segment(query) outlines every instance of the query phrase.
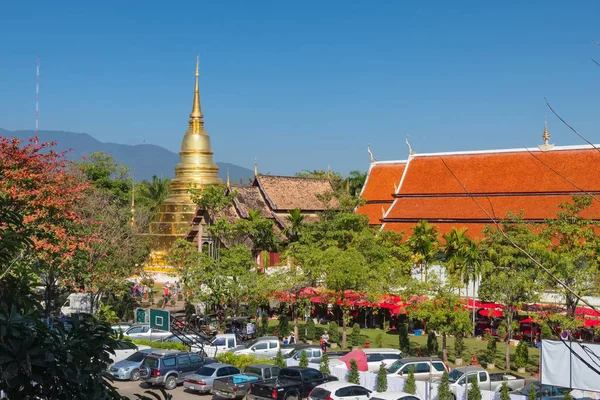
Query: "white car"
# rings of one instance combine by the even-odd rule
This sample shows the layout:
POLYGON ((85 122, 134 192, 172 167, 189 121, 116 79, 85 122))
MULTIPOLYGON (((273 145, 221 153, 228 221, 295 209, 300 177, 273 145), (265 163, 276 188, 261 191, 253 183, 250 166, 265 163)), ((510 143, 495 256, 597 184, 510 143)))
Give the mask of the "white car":
POLYGON ((401 359, 402 355, 401 351, 397 349, 387 348, 368 348, 366 349, 362 349, 366 356, 368 368, 368 371, 378 371, 382 362, 386 368, 387 368, 397 361, 401 359))
POLYGON ((379 393, 375 393, 371 398, 371 400, 422 400, 417 396, 409 393, 401 392, 383 392, 379 393))
POLYGON ((308 400, 370 400, 372 391, 363 387, 362 386, 340 381, 332 381, 317 386, 309 393, 308 400))
POLYGON ((130 344, 119 341, 115 350, 115 355, 110 354, 114 364, 125 359, 139 350, 150 349, 150 347, 145 345, 137 345, 129 343, 130 344))
POLYGON ((136 325, 132 326, 124 332, 124 336, 136 339, 141 339, 148 340, 157 341, 163 338, 171 335, 171 332, 150 328, 150 325, 136 325))

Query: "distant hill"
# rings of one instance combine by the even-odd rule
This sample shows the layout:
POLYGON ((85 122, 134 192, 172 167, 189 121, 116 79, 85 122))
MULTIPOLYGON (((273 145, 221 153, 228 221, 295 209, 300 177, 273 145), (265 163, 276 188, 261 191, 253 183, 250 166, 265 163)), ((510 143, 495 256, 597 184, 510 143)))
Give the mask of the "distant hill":
MULTIPOLYGON (((112 156, 120 163, 127 165, 132 168, 132 175, 137 180, 150 179, 154 175, 173 178, 175 165, 179 162, 179 155, 160 146, 148 144, 130 145, 101 142, 87 134, 62 131, 45 131, 41 130, 38 135, 41 142, 57 142, 56 151, 73 150, 68 154, 68 158, 74 160, 81 160, 82 156, 101 151, 112 156)), ((252 170, 233 164, 221 162, 217 162, 219 169, 219 177, 225 181, 228 169, 232 183, 242 179, 244 183, 254 175, 252 170)), ((0 136, 13 137, 24 140, 34 136, 34 131, 28 130, 11 131, 0 128, 0 136)))

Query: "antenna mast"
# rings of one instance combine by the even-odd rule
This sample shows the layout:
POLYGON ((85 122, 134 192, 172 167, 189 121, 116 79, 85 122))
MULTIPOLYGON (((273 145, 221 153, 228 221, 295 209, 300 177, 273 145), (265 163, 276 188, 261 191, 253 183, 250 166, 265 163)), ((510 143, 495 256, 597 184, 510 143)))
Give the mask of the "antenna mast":
POLYGON ((35 109, 36 113, 35 118, 35 136, 37 139, 39 127, 39 95, 40 73, 40 59, 38 56, 36 59, 36 100, 35 109))

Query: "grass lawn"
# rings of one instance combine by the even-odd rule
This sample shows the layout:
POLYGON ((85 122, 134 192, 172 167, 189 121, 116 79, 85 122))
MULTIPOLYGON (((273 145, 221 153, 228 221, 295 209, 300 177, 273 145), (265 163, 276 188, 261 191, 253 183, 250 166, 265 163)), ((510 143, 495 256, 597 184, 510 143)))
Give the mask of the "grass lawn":
MULTIPOLYGON (((364 347, 364 341, 369 340, 371 348, 379 347, 378 340, 379 336, 381 339, 381 347, 388 348, 399 348, 399 335, 394 332, 387 332, 377 329, 361 329, 360 347, 364 347)), ((465 338, 464 343, 463 364, 470 365, 472 353, 476 355, 479 362, 482 366, 487 366, 486 353, 488 341, 474 338, 465 338)), ((413 336, 409 336, 411 347, 410 353, 415 357, 418 353, 420 347, 423 355, 427 355, 427 336, 413 336)), ((529 347, 529 362, 527 368, 527 375, 531 375, 537 372, 540 352, 539 349, 529 347)), ((505 369, 505 342, 498 342, 495 361, 496 371, 500 371, 505 369)), ((454 337, 448 337, 447 342, 447 347, 449 363, 451 368, 455 367, 454 341, 454 337)), ((516 351, 516 346, 510 347, 512 369, 516 371, 514 364, 514 360, 516 351)), ((328 326, 317 324, 316 329, 317 339, 328 326)), ((300 341, 303 341, 305 334, 304 323, 300 323, 299 330, 300 341)), ((278 320, 269 320, 269 330, 278 328, 278 320)), ((439 355, 441 358, 442 344, 442 338, 438 336, 439 355)), ((349 341, 352 329, 349 327, 347 332, 349 341)), ((292 322, 289 323, 292 330, 293 328, 292 322)), ((340 342, 342 331, 340 327, 340 342)))

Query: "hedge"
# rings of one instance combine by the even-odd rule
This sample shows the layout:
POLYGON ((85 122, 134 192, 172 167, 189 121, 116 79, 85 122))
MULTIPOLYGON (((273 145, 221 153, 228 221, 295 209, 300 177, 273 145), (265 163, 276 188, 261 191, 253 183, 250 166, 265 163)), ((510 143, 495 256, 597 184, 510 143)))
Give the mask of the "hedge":
POLYGON ((145 345, 153 348, 162 349, 188 351, 190 350, 190 347, 180 342, 161 342, 139 339, 133 339, 128 337, 124 337, 124 340, 130 341, 135 344, 140 345, 145 345))
POLYGON ((242 370, 247 366, 251 364, 262 363, 271 364, 275 364, 275 360, 263 358, 259 358, 254 355, 245 354, 241 354, 237 355, 230 352, 224 352, 216 355, 215 359, 216 358, 219 362, 232 365, 242 370))

